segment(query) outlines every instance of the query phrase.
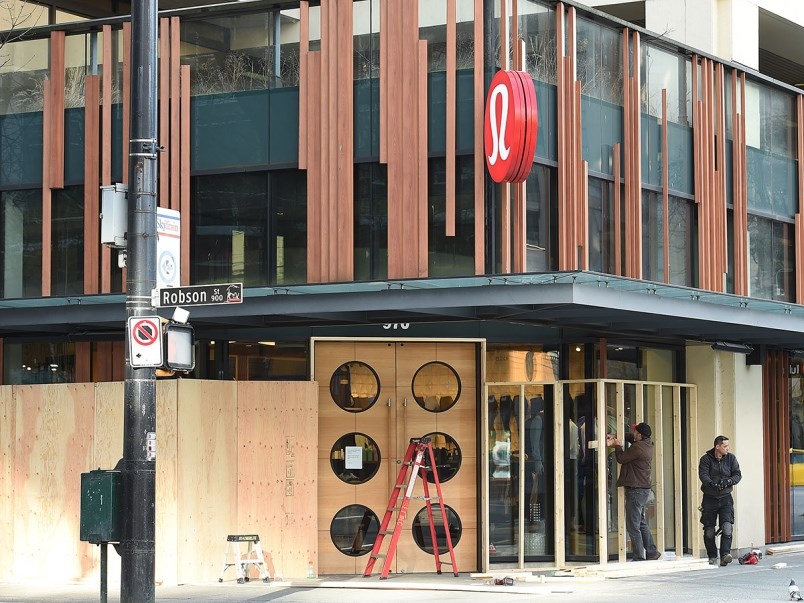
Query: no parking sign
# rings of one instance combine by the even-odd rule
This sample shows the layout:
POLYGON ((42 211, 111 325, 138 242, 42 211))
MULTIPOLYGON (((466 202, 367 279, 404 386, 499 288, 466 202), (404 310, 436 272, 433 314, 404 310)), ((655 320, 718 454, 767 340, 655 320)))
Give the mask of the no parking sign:
POLYGON ((163 352, 161 320, 159 316, 143 316, 139 317, 128 317, 127 328, 130 346, 130 365, 134 368, 161 367, 163 363, 163 352))

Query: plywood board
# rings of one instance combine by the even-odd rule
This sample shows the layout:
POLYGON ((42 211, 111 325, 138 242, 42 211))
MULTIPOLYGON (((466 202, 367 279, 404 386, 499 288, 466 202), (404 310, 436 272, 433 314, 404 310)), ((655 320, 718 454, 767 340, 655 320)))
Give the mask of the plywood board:
POLYGON ((240 382, 238 386, 238 441, 237 445, 239 474, 238 493, 238 530, 243 533, 259 533, 263 544, 263 550, 273 571, 272 577, 293 578, 305 577, 309 563, 317 564, 318 519, 316 511, 318 475, 318 385, 313 382, 240 382))
POLYGON ((178 543, 177 574, 179 583, 213 580, 219 576, 221 568, 220 561, 225 550, 227 534, 237 533, 237 384, 233 382, 182 380, 179 384, 177 423, 181 428, 177 435, 178 543))
MULTIPOLYGON (((158 380, 156 388, 157 403, 156 423, 157 435, 155 541, 155 579, 157 584, 178 584, 178 563, 185 558, 185 552, 179 545, 179 490, 178 437, 179 432, 178 403, 180 388, 188 381, 178 380, 158 380)), ((191 388, 184 396, 191 396, 195 394, 195 390, 191 388)))
MULTIPOLYGON (((3 542, 14 543, 14 522, 15 512, 14 495, 15 431, 16 413, 14 395, 14 390, 12 386, 0 386, 0 534, 3 534, 3 542)), ((12 575, 14 549, 10 546, 0 546, 0 581, 9 580, 12 575)))
POLYGON ((39 579, 44 571, 50 580, 79 581, 93 570, 91 544, 79 542, 80 492, 80 474, 88 469, 92 460, 92 435, 94 396, 93 384, 58 384, 60 385, 16 386, 16 411, 14 483, 21 485, 14 490, 14 508, 29 510, 14 516, 13 571, 16 580, 39 579))

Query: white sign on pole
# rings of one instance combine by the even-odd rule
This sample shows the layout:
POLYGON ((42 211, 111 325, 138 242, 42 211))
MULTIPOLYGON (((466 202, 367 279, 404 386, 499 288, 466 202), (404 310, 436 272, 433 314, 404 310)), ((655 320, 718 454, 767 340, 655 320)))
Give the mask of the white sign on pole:
POLYGON ((130 359, 130 365, 134 368, 159 367, 163 366, 163 351, 161 321, 160 316, 141 316, 139 317, 129 317, 127 323, 127 331, 129 339, 130 359))
POLYGON ((157 222, 156 226, 157 232, 157 281, 157 289, 180 286, 181 234, 180 211, 157 207, 157 222))

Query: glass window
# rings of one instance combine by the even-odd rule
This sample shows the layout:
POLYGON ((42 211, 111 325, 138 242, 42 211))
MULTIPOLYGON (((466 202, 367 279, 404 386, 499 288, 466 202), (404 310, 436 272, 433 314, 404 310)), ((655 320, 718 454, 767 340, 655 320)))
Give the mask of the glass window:
POLYGON ((643 189, 642 196, 642 279, 659 282, 664 282, 664 211, 661 193, 643 189))
POLYGON ((557 262, 554 243, 555 239, 557 207, 557 193, 555 185, 555 169, 544 165, 534 164, 528 177, 526 187, 526 272, 545 272, 557 268, 557 262))
POLYGON ((333 399, 339 407, 350 412, 362 412, 369 409, 377 400, 380 390, 380 382, 377 374, 371 366, 359 361, 352 361, 342 365, 335 370, 330 380, 330 392, 333 399))
POLYGON ((427 363, 419 368, 414 375, 411 387, 414 398, 421 408, 436 413, 443 412, 454 406, 460 396, 461 386, 459 377, 454 368, 443 362, 436 361, 427 363))
POLYGON ((1 297, 6 298, 36 297, 41 295, 42 253, 42 198, 40 190, 0 192, 2 231, 2 249, 3 275, 1 297))
POLYGON ((7 343, 3 346, 4 360, 4 385, 30 384, 70 383, 75 382, 75 344, 65 342, 48 344, 32 343, 19 344, 7 343))
MULTIPOLYGON (((424 435, 424 438, 429 438, 432 442, 433 453, 435 460, 439 481, 441 483, 447 482, 455 476, 460 469, 462 458, 461 450, 458 444, 452 436, 441 432, 435 432, 424 435)), ((423 466, 430 470, 431 466, 429 455, 425 454, 423 466)), ((436 483, 432 472, 428 472, 426 478, 429 483, 436 483)))
POLYGON ((692 287, 697 285, 697 234, 696 205, 691 201, 679 197, 669 196, 669 243, 670 283, 692 287))
POLYGON ((262 342, 229 342, 229 361, 231 370, 230 377, 236 380, 242 381, 251 380, 307 380, 308 369, 307 356, 307 346, 303 343, 262 342))
POLYGON ((355 280, 364 280, 383 279, 387 277, 388 250, 387 246, 388 224, 387 201, 387 165, 378 163, 355 164, 354 202, 355 214, 354 237, 354 268, 355 280))
MULTIPOLYGON (((556 44, 555 11, 533 0, 519 1, 519 35, 525 42, 525 69, 533 78, 536 91, 539 123, 536 153, 537 157, 553 160, 557 160, 556 111, 556 44)), ((499 56, 499 50, 497 50, 495 56, 499 56)))
MULTIPOLYGON (((433 554, 434 550, 427 508, 423 507, 415 516, 412 523, 412 534, 415 542, 426 553, 433 554)), ((435 530, 437 547, 440 553, 448 552, 446 534, 440 503, 431 504, 433 525, 435 530)), ((449 505, 445 505, 445 509, 450 537, 453 549, 457 546, 462 534, 462 524, 459 516, 449 505)))
POLYGON ((374 545, 379 528, 379 521, 377 515, 365 505, 353 504, 342 508, 334 516, 330 526, 330 536, 335 547, 343 554, 356 557, 370 553, 374 545))
POLYGON ((429 216, 428 224, 429 272, 430 277, 466 275, 474 274, 474 160, 472 156, 457 156, 456 163, 455 236, 446 237, 446 163, 444 158, 430 159, 428 172, 429 216))
POLYGON ((614 183, 612 182, 590 177, 588 181, 588 239, 589 266, 592 271, 614 274, 618 273, 616 262, 614 210, 614 183))
POLYGON ((75 186, 52 191, 52 228, 51 291, 53 295, 66 295, 84 292, 84 186, 75 186))
POLYGON ((268 284, 298 283, 306 281, 306 194, 305 173, 297 170, 199 176, 193 179, 193 198, 191 222, 191 279, 194 284, 229 282, 243 282, 245 286, 262 286, 268 284))
POLYGON ((756 82, 746 81, 746 131, 748 186, 748 209, 791 220, 797 212, 796 132, 797 124, 794 98, 792 94, 756 82))
POLYGON ((748 219, 749 277, 749 296, 754 297, 792 302, 795 298, 795 244, 792 225, 749 214, 748 219))
POLYGON ((336 441, 330 452, 330 461, 331 469, 338 478, 346 483, 355 485, 365 483, 372 479, 379 469, 381 461, 380 449, 376 442, 370 437, 362 433, 352 433, 344 435, 336 441))
POLYGON ((487 347, 486 362, 486 374, 488 382, 520 382, 524 381, 551 382, 559 379, 559 352, 554 350, 547 350, 541 346, 505 345, 491 344, 487 347))

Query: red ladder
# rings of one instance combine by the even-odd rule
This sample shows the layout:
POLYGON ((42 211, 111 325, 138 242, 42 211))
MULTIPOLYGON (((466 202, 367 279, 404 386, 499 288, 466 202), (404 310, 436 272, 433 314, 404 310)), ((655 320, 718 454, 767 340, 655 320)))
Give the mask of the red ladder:
POLYGON ((377 559, 384 558, 380 579, 387 579, 406 516, 411 498, 423 498, 426 504, 436 569, 437 573, 441 575, 441 564, 452 565, 454 576, 458 577, 458 572, 444 503, 433 450, 430 438, 411 438, 406 454, 390 497, 388 506, 382 521, 363 576, 369 577, 377 559), (441 512, 442 523, 445 533, 447 546, 450 556, 450 561, 441 561, 433 518, 431 501, 437 501, 441 512), (424 497, 411 497, 419 471, 422 475, 424 497), (430 497, 427 476, 427 471, 431 472, 438 496, 430 497), (392 535, 386 554, 379 554, 385 535, 392 535), (394 512, 398 512, 394 531, 387 530, 394 512), (404 489, 402 503, 397 507, 400 492, 404 489), (414 469, 406 483, 406 479, 409 466, 414 469), (423 465, 427 453, 430 463, 430 467, 423 465))

